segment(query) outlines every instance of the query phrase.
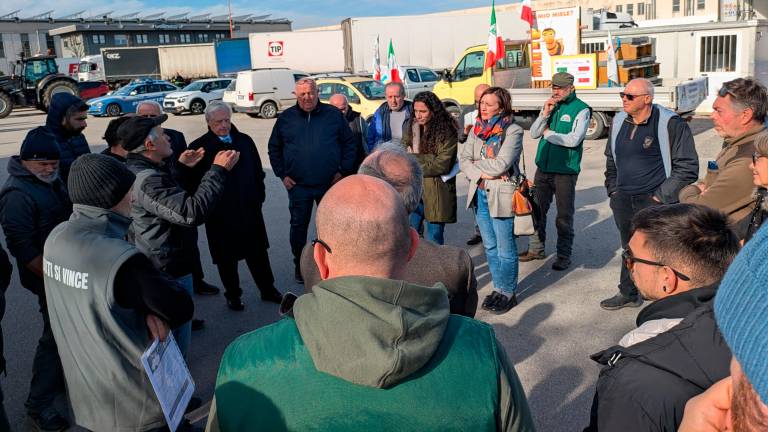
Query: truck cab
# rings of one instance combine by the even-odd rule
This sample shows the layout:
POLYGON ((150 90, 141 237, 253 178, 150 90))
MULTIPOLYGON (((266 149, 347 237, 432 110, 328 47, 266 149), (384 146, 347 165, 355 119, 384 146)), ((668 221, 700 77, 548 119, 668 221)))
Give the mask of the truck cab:
POLYGON ((102 55, 94 55, 81 58, 78 70, 78 81, 84 82, 85 81, 104 81, 105 79, 103 68, 103 59, 102 55))
POLYGON ((474 109, 474 90, 477 85, 485 83, 492 86, 496 85, 506 88, 530 88, 531 76, 529 61, 527 40, 506 40, 505 45, 505 57, 499 60, 493 69, 484 69, 487 45, 479 45, 466 48, 453 68, 445 70, 442 78, 434 87, 432 91, 439 97, 447 109, 455 118, 460 119, 463 114, 474 109))

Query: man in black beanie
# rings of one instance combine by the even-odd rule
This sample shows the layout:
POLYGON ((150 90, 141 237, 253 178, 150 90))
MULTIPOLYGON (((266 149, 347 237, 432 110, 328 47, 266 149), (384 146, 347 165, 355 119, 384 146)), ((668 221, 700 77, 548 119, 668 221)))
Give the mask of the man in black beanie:
POLYGON ((122 163, 126 162, 127 151, 122 148, 120 139, 118 136, 117 132, 120 126, 132 116, 126 115, 114 119, 110 121, 104 133, 103 139, 106 141, 108 147, 100 153, 112 157, 122 163))
POLYGON ((43 319, 43 331, 38 343, 32 365, 32 377, 29 394, 25 405, 29 416, 41 430, 57 430, 67 427, 68 422, 54 407, 54 400, 60 394, 65 394, 64 377, 56 345, 52 334, 46 307, 43 279, 43 247, 47 237, 54 227, 68 218, 72 209, 65 187, 58 174, 60 159, 60 152, 54 135, 45 127, 39 127, 30 131, 25 138, 21 147, 20 155, 11 157, 8 164, 9 177, 0 193, 0 220, 10 253, 16 260, 21 284, 37 296, 43 319))
POLYGON ((131 192, 135 177, 125 166, 109 156, 88 153, 73 162, 68 180, 69 193, 74 206, 72 217, 54 229, 45 243, 43 269, 52 331, 59 344, 69 397, 77 425, 93 431, 115 430, 117 424, 121 430, 155 430, 165 426, 163 412, 140 362, 141 355, 157 337, 164 341, 171 327, 177 327, 191 319, 193 312, 192 298, 166 274, 156 269, 148 258, 124 239, 131 221, 131 192))
MULTIPOLYGON (((136 175, 131 206, 131 214, 136 247, 150 259, 157 269, 170 275, 191 294, 193 290, 193 271, 195 255, 187 241, 190 237, 187 232, 202 224, 215 206, 223 192, 228 173, 238 161, 239 153, 233 150, 226 150, 218 152, 211 167, 193 193, 189 193, 177 182, 165 161, 173 152, 170 142, 161 125, 167 118, 166 114, 158 117, 132 117, 117 130, 121 145, 127 152, 127 167, 136 175)), ((175 171, 181 176, 203 159, 204 149, 188 150, 181 153, 175 171)), ((185 357, 191 338, 191 323, 173 331, 182 353, 185 357)))

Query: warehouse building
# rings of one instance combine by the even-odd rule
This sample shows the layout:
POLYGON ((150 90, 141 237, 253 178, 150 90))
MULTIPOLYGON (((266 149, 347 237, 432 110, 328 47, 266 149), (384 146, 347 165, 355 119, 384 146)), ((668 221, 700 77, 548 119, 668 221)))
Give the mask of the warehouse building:
POLYGON ((53 11, 25 18, 22 11, 16 11, 0 16, 0 75, 11 73, 12 65, 22 54, 26 56, 49 53, 55 55, 67 63, 67 59, 73 62, 84 56, 98 54, 101 48, 114 47, 151 46, 177 44, 212 42, 217 39, 233 37, 246 37, 251 32, 291 31, 291 21, 283 18, 272 18, 268 15, 256 16, 249 14, 232 17, 232 30, 227 15, 213 16, 209 14, 194 16, 183 14, 168 16, 162 12, 143 16, 139 13, 116 16, 110 12, 91 17, 82 17, 83 12, 55 18, 53 11))

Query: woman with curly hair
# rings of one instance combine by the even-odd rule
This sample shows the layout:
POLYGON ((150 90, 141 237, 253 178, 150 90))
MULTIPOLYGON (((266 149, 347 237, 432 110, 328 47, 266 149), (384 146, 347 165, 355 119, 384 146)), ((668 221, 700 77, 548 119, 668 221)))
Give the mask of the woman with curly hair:
POLYGON ((516 241, 514 235, 514 221, 513 196, 520 178, 519 162, 523 148, 523 129, 514 122, 509 92, 499 87, 490 87, 481 96, 478 116, 460 155, 460 170, 471 180, 467 196, 467 207, 477 205, 476 219, 479 226, 494 289, 483 301, 482 308, 496 314, 505 313, 517 304, 515 293, 518 275, 518 259, 516 241))
POLYGON ((457 205, 455 175, 445 181, 441 177, 451 173, 457 158, 458 129, 454 119, 445 109, 438 97, 433 92, 421 92, 415 96, 413 103, 413 114, 403 131, 403 144, 417 159, 423 171, 424 180, 422 201, 419 206, 411 215, 411 225, 420 232, 422 223, 426 224, 426 239, 442 246, 444 242, 444 228, 446 223, 455 223, 457 219, 457 205))

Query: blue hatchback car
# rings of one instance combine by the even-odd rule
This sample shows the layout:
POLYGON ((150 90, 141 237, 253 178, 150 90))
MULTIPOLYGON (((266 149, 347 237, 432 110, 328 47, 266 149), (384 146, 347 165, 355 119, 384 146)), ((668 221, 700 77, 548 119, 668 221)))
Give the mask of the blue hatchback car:
POLYGON ((142 101, 151 100, 156 101, 162 105, 165 95, 174 92, 179 91, 179 88, 166 81, 160 80, 142 80, 132 82, 105 96, 89 100, 87 103, 89 105, 88 114, 96 116, 117 116, 126 113, 135 113, 137 104, 142 101))

